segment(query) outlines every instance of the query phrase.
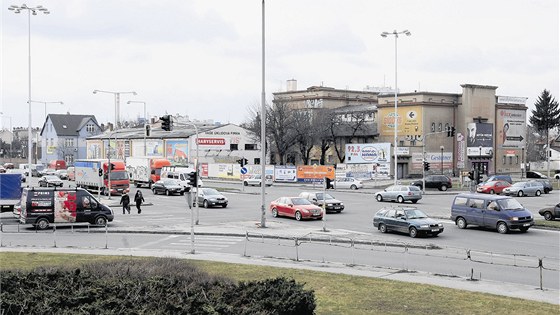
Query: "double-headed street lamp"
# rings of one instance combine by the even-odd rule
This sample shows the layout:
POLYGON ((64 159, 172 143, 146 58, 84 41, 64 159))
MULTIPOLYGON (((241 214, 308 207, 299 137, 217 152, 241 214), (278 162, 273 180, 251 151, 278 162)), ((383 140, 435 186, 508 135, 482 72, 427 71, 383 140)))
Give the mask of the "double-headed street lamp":
POLYGON ((394 166, 394 184, 397 185, 398 170, 397 172, 398 164, 398 155, 397 151, 398 143, 398 119, 397 106, 398 102, 397 95, 398 97, 397 64, 397 40, 400 34, 404 34, 409 37, 411 34, 407 29, 398 33, 395 29, 392 33, 386 32, 381 33, 381 36, 385 38, 390 35, 394 35, 395 39, 395 89, 394 112, 394 157, 395 161, 394 166))
POLYGON ((114 128, 116 129, 118 126, 120 122, 120 94, 130 94, 137 95, 137 93, 133 91, 123 92, 108 91, 100 90, 94 90, 92 94, 103 93, 113 94, 115 98, 115 124, 114 128))
POLYGON ((147 152, 146 137, 147 130, 146 128, 147 124, 146 109, 146 102, 144 101, 128 101, 127 104, 136 103, 143 104, 144 110, 144 156, 147 156, 147 152))
POLYGON ((64 103, 61 101, 43 101, 31 100, 31 103, 40 103, 44 104, 45 108, 45 119, 46 121, 47 113, 47 104, 59 104, 63 105, 64 103))
POLYGON ((28 16, 28 106, 29 110, 28 125, 28 179, 27 183, 30 183, 31 176, 32 148, 32 120, 31 97, 31 15, 37 15, 37 13, 50 14, 49 10, 41 5, 34 7, 29 7, 25 4, 20 5, 22 6, 12 5, 7 9, 17 14, 21 13, 21 11, 27 10, 28 16))

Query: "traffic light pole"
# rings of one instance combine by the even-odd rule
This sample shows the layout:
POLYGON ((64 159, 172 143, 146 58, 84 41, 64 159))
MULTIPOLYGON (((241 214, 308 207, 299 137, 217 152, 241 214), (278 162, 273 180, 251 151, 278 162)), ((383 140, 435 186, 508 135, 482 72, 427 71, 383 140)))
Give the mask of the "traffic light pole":
MULTIPOLYGON (((453 127, 448 127, 448 130, 435 132, 428 133, 424 135, 422 149, 422 160, 423 158, 422 165, 422 192, 425 193, 425 174, 426 168, 425 166, 427 161, 426 160, 426 153, 425 148, 427 140, 427 137, 435 134, 439 134, 447 132, 448 136, 454 136, 455 128, 453 127)), ((442 150, 442 154, 443 156, 443 152, 442 150)), ((443 164, 443 160, 442 158, 442 162, 443 164)), ((443 173, 443 169, 442 167, 442 171, 443 173)))
POLYGON ((326 225, 326 189, 328 188, 327 186, 328 184, 327 177, 324 178, 323 193, 323 203, 322 208, 323 214, 322 218, 323 226, 323 232, 327 232, 326 225))

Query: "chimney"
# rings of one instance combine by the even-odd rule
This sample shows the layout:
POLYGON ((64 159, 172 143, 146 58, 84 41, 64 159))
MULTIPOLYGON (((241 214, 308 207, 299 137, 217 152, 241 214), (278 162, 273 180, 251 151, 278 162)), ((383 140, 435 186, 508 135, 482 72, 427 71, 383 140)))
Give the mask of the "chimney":
POLYGON ((289 79, 291 80, 287 80, 287 91, 289 92, 298 90, 297 89, 297 80, 293 79, 289 79))

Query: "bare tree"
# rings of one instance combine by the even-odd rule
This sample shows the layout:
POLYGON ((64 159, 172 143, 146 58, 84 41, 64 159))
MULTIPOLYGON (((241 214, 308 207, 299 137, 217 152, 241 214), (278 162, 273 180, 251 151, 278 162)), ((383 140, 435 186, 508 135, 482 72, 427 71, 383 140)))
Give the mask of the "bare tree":
POLYGON ((295 128, 296 137, 296 141, 298 148, 300 154, 304 164, 307 165, 309 164, 311 151, 315 145, 316 135, 316 131, 314 127, 312 116, 310 112, 303 110, 299 110, 294 113, 295 124, 298 128, 295 128))
POLYGON ((335 150, 339 161, 344 161, 345 157, 345 145, 352 142, 356 137, 367 137, 367 117, 368 113, 360 111, 361 112, 339 113, 334 113, 332 121, 336 123, 331 125, 331 135, 335 150))

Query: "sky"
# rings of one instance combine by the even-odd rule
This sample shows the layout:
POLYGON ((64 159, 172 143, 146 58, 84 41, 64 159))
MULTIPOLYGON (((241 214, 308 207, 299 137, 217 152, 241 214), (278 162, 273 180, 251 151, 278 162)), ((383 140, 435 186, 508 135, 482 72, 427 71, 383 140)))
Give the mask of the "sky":
MULTIPOLYGON (((93 94, 94 90, 121 92, 135 91, 137 95, 121 94, 120 119, 135 119, 143 116, 143 105, 126 101, 144 101, 148 116, 171 114, 189 115, 190 119, 239 124, 249 119, 250 108, 260 107, 262 84, 262 0, 109 0, 29 0, 27 6, 43 5, 51 14, 31 16, 31 99, 42 102, 64 102, 59 104, 32 103, 32 126, 43 126, 46 108, 48 113, 93 114, 100 123, 114 122, 115 118, 115 100, 113 94, 103 93, 93 94)), ((559 100, 559 0, 376 0, 267 0, 265 4, 265 87, 267 103, 273 99, 272 93, 286 90, 286 80, 296 79, 298 90, 320 85, 341 89, 362 90, 367 86, 395 87, 395 37, 381 38, 380 33, 409 30, 412 36, 399 36, 397 42, 397 84, 400 92, 426 91, 461 94, 461 83, 499 86, 495 94, 503 96, 527 97, 528 117, 540 93, 546 88, 559 100)), ((29 123, 28 91, 29 87, 28 13, 15 14, 7 7, 23 4, 14 0, 1 0, 1 97, 2 127, 27 127, 29 123)))

